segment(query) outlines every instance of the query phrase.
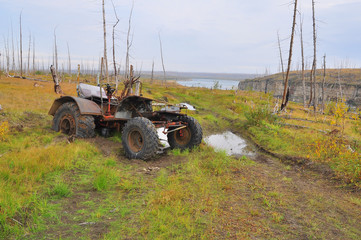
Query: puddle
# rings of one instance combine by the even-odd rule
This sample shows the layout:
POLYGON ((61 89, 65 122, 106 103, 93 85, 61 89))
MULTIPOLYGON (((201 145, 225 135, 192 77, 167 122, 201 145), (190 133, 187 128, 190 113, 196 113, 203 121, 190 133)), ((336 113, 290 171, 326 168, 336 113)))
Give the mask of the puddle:
POLYGON ((213 147, 217 150, 223 150, 229 155, 238 155, 253 156, 255 153, 251 146, 249 146, 245 140, 229 131, 226 132, 209 136, 204 139, 207 144, 213 147))
MULTIPOLYGON (((219 134, 211 135, 204 138, 204 141, 209 145, 213 147, 217 150, 225 150, 228 155, 245 156, 255 156, 255 151, 253 147, 247 143, 247 141, 231 132, 229 131, 219 134)), ((166 137, 168 136, 163 133, 164 128, 158 128, 157 130, 158 136, 162 145, 166 148, 170 147, 166 137)))

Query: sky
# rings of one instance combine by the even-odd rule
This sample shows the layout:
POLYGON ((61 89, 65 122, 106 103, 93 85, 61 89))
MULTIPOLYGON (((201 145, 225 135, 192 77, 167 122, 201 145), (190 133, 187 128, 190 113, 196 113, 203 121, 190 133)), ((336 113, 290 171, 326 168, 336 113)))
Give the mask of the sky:
MULTIPOLYGON (((153 60, 157 71, 162 70, 159 37, 161 37, 164 61, 166 71, 229 73, 254 73, 258 74, 279 72, 280 68, 279 52, 277 40, 277 32, 281 40, 282 55, 286 66, 292 23, 293 6, 291 0, 160 0, 135 0, 131 26, 132 45, 130 49, 131 62, 136 69, 146 71, 151 70, 153 60)), ((19 40, 19 15, 22 14, 23 43, 24 55, 27 56, 30 34, 35 42, 36 57, 40 64, 51 64, 55 32, 57 37, 58 51, 61 60, 67 67, 67 43, 69 46, 73 68, 81 62, 89 68, 98 67, 99 58, 103 55, 103 34, 101 0, 0 0, 0 43, 1 61, 4 61, 4 49, 7 42, 10 46, 13 33, 15 46, 19 40)), ((361 67, 361 32, 359 28, 361 24, 361 0, 316 0, 317 38, 317 65, 321 66, 322 56, 326 54, 327 67, 361 67)), ((292 68, 298 70, 300 66, 300 18, 303 17, 303 29, 306 60, 309 64, 312 60, 313 49, 312 42, 312 1, 299 0, 299 9, 292 68)), ((112 0, 120 20, 115 30, 115 42, 116 60, 122 69, 125 62, 127 32, 129 16, 133 0, 112 0)), ((112 62, 112 29, 116 20, 111 0, 105 0, 107 28, 108 62, 112 62)))

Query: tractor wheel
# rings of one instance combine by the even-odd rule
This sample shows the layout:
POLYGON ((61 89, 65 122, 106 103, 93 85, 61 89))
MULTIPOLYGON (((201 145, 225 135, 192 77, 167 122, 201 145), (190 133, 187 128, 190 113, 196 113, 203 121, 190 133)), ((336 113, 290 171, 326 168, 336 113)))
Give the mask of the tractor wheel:
POLYGON ((182 116, 179 121, 185 122, 189 125, 185 128, 172 132, 167 135, 168 141, 171 148, 171 149, 178 148, 182 150, 186 149, 190 149, 197 146, 201 143, 202 139, 202 135, 203 135, 201 126, 200 125, 197 120, 192 117, 188 116, 182 116))
POLYGON ((159 139, 155 128, 153 124, 149 119, 141 117, 135 117, 137 118, 130 119, 125 125, 122 132, 122 143, 125 153, 126 157, 130 159, 141 159, 146 160, 154 156, 158 150, 159 144, 159 139))
POLYGON ((61 105, 57 110, 54 116, 52 128, 56 131, 60 131, 65 134, 75 136, 81 138, 90 138, 95 136, 95 128, 94 117, 89 115, 81 115, 78 106, 73 102, 68 102, 61 105))

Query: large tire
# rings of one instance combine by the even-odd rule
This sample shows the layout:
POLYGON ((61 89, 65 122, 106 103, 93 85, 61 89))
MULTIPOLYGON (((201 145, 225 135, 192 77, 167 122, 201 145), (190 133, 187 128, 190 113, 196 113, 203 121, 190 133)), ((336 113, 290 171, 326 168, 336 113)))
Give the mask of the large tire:
POLYGON ((95 128, 94 117, 90 115, 81 115, 78 106, 73 102, 68 102, 61 105, 57 110, 54 116, 52 128, 56 131, 60 131, 65 134, 75 136, 81 138, 91 138, 95 136, 95 128))
POLYGON ((125 125, 122 132, 122 143, 125 153, 126 157, 130 159, 141 159, 146 160, 152 158, 156 153, 159 147, 159 139, 154 125, 149 119, 141 117, 135 117, 137 118, 130 119, 125 125))
POLYGON ((167 134, 168 141, 171 148, 172 149, 178 148, 179 149, 183 150, 187 149, 191 149, 201 144, 203 133, 202 134, 202 129, 200 125, 197 120, 192 117, 188 116, 180 116, 180 121, 187 123, 187 127, 167 134))

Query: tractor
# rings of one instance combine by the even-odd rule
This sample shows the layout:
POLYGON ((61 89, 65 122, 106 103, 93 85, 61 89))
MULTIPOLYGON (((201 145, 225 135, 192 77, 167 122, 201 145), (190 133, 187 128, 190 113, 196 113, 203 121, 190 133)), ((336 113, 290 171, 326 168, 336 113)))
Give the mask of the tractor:
POLYGON ((126 157, 130 159, 140 159, 147 160, 155 156, 161 146, 156 129, 162 128, 163 132, 166 136, 171 149, 178 148, 182 150, 186 149, 190 149, 199 145, 202 140, 202 128, 196 119, 181 112, 182 109, 187 109, 187 104, 171 105, 165 103, 161 103, 149 98, 143 97, 142 94, 136 95, 132 93, 132 85, 140 82, 137 78, 131 78, 124 82, 125 86, 119 98, 114 93, 116 87, 106 84, 95 86, 78 82, 77 89, 78 97, 62 96, 54 101, 48 114, 53 115, 52 129, 74 137, 83 138, 91 138, 96 136, 96 130, 100 131, 101 135, 107 136, 114 131, 122 131, 121 137, 122 143, 126 157), (156 106, 162 109, 153 110, 156 106))

